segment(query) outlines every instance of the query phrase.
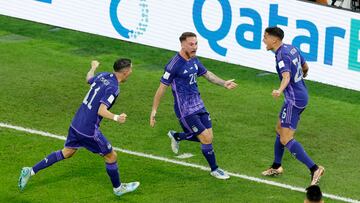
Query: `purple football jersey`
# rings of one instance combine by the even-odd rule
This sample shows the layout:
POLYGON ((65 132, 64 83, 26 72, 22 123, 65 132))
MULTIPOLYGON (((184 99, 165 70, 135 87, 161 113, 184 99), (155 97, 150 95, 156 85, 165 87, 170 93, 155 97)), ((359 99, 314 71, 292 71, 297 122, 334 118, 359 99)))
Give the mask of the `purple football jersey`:
POLYGON ((202 100, 199 93, 197 83, 197 77, 201 76, 207 72, 206 68, 203 65, 198 58, 194 57, 187 61, 178 53, 170 60, 170 61, 165 67, 164 75, 162 77, 160 81, 166 85, 171 85, 174 98, 174 108, 177 118, 183 118, 192 114, 196 113, 205 108, 202 100))
POLYGON ((303 77, 302 65, 306 62, 296 47, 286 44, 282 44, 279 48, 275 53, 276 63, 276 70, 281 81, 282 79, 282 72, 289 72, 291 77, 288 85, 284 91, 285 98, 285 102, 293 105, 299 108, 305 108, 308 102, 308 94, 306 86, 303 77))
POLYGON ((90 88, 75 116, 72 121, 71 127, 80 133, 86 136, 94 136, 95 130, 99 128, 99 125, 102 119, 102 117, 98 115, 98 110, 101 103, 105 104, 109 110, 114 103, 120 91, 118 82, 115 75, 111 73, 107 73, 103 72, 98 74, 89 80, 88 83, 91 84, 90 88))

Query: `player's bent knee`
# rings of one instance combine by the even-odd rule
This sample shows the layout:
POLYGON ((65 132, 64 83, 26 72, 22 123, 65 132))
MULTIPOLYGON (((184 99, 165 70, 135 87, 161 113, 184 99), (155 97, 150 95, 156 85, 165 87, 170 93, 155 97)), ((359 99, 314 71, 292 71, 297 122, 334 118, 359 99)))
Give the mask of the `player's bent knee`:
POLYGON ((65 159, 72 157, 76 152, 76 149, 68 148, 64 148, 62 151, 62 153, 65 159))
POLYGON ((104 156, 106 162, 109 163, 113 163, 117 161, 117 154, 114 150, 104 156))
POLYGON ((275 129, 276 133, 280 135, 281 129, 281 128, 277 126, 275 129))
POLYGON ((291 139, 287 137, 283 138, 284 137, 280 137, 280 141, 282 145, 286 145, 291 139))
POLYGON ((213 136, 211 134, 207 133, 203 133, 198 136, 198 137, 201 143, 204 144, 211 144, 213 140, 213 136))

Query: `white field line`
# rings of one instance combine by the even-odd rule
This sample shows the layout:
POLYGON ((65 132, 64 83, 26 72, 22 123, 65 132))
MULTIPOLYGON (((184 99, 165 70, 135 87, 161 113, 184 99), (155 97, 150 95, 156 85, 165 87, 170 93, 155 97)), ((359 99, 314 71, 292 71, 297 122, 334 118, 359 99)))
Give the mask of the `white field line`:
MULTIPOLYGON (((175 164, 190 167, 199 169, 205 171, 210 171, 210 168, 196 164, 189 163, 182 161, 167 158, 139 152, 132 151, 115 147, 112 147, 117 151, 124 153, 147 158, 161 161, 175 164)), ((229 176, 236 177, 256 182, 274 186, 291 190, 305 193, 305 188, 280 183, 263 179, 236 173, 228 172, 229 176)), ((0 127, 5 128, 11 129, 28 133, 54 138, 62 140, 66 140, 65 136, 56 135, 51 133, 32 129, 12 125, 0 122, 0 127)), ((345 202, 354 203, 360 203, 360 201, 353 199, 336 195, 326 193, 322 193, 324 197, 345 202)))

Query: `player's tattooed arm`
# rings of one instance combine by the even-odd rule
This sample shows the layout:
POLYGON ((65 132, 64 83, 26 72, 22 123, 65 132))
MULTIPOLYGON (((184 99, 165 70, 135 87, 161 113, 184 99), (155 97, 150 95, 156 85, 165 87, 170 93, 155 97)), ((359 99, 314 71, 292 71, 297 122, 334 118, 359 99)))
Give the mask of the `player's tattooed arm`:
POLYGON ((222 79, 217 76, 213 73, 209 71, 207 71, 204 75, 205 78, 210 82, 216 84, 220 86, 224 86, 225 82, 226 81, 222 79))
POLYGON ((228 80, 226 81, 220 78, 213 73, 209 71, 207 71, 204 75, 205 78, 210 82, 226 88, 229 89, 233 89, 237 87, 237 85, 234 81, 234 79, 228 80))
POLYGON ((91 67, 87 74, 86 79, 86 81, 88 81, 92 78, 94 77, 95 72, 98 67, 100 63, 98 61, 94 60, 92 61, 91 62, 91 67))

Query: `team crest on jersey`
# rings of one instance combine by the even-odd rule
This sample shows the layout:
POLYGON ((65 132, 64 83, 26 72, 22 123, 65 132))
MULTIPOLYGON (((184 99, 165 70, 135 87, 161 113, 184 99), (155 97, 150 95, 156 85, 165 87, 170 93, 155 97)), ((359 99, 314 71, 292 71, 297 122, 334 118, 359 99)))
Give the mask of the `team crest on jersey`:
POLYGON ((188 73, 187 69, 186 71, 185 69, 183 73, 184 74, 188 73))
POLYGON ((196 126, 192 126, 193 133, 194 131, 195 133, 198 132, 198 128, 196 126))

